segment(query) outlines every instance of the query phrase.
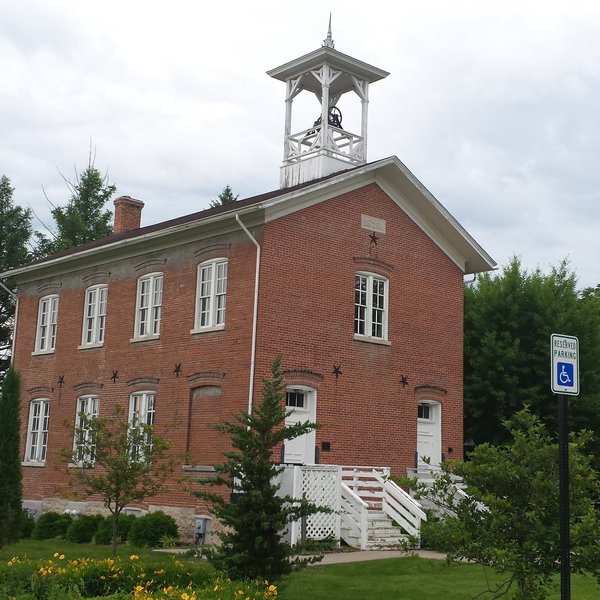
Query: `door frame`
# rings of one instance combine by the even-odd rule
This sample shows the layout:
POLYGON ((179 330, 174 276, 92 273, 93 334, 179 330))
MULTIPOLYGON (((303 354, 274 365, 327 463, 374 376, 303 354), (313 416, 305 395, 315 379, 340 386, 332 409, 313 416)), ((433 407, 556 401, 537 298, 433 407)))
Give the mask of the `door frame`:
MULTIPOLYGON (((314 430, 297 438, 284 442, 284 458, 283 462, 289 464, 315 464, 316 460, 316 431, 314 430), (299 463, 288 461, 285 448, 287 443, 299 443, 304 440, 304 453, 303 462, 299 463)), ((286 410, 290 410, 287 406, 287 393, 293 391, 303 392, 308 406, 302 409, 295 408, 291 409, 300 417, 292 422, 307 421, 316 423, 317 399, 317 389, 304 385, 286 385, 285 391, 286 393, 286 410)), ((289 416, 286 416, 285 422, 287 426, 289 416)))
POLYGON ((418 470, 438 469, 442 458, 442 442, 441 438, 442 432, 442 404, 438 401, 427 398, 421 398, 417 404, 417 438, 416 442, 417 458, 416 465, 418 470), (422 455, 419 449, 419 437, 420 429, 428 427, 433 439, 432 450, 431 463, 428 465, 422 461, 422 455), (426 419, 419 416, 419 407, 423 406, 428 407, 429 415, 426 419))

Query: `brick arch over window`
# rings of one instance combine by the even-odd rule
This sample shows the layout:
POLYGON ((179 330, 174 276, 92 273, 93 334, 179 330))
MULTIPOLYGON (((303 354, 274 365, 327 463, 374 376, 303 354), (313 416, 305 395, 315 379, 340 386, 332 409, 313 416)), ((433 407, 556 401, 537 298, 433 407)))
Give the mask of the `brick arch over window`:
POLYGON ((209 260, 221 257, 229 258, 229 256, 231 249, 231 243, 218 243, 204 246, 194 251, 194 256, 202 261, 209 260))
POLYGON ((155 271, 163 271, 164 266, 167 262, 167 259, 163 257, 154 257, 145 260, 133 266, 137 276, 142 276, 151 273, 155 271))
POLYGON ((318 389, 323 379, 323 375, 315 371, 305 368, 299 367, 301 368, 292 368, 283 370, 284 382, 286 387, 297 385, 318 389))
POLYGON ((419 385, 414 388, 415 405, 424 400, 431 400, 436 401, 442 404, 447 395, 447 390, 441 386, 431 385, 419 385))
POLYGON ((191 388, 189 402, 188 431, 186 449, 188 456, 188 463, 195 467, 206 467, 222 461, 222 453, 220 449, 222 445, 222 435, 214 429, 214 425, 220 422, 221 418, 222 394, 222 386, 207 382, 206 384, 191 388))
POLYGON ((378 259, 371 257, 353 257, 353 262, 358 270, 372 272, 388 277, 393 270, 393 266, 378 259))

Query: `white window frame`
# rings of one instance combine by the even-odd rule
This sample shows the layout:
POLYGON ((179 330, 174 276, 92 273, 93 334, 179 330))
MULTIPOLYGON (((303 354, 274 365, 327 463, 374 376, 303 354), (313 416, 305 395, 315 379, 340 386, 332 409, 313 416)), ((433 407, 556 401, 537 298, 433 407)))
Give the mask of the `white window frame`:
POLYGON ((136 307, 134 336, 131 341, 141 341, 151 339, 158 339, 160 336, 160 329, 162 308, 163 286, 164 276, 160 272, 147 274, 138 279, 136 298, 136 307))
POLYGON ((81 344, 80 348, 102 346, 104 342, 104 338, 106 323, 107 300, 108 292, 108 286, 104 284, 89 287, 85 291, 83 320, 81 344))
POLYGON ((417 416, 419 421, 428 422, 435 422, 436 405, 431 402, 427 401, 419 401, 418 404, 417 416), (428 416, 420 416, 419 411, 422 407, 424 414, 426 408, 428 416))
POLYGON ((40 298, 38 306, 38 316, 36 330, 36 337, 34 354, 54 353, 56 344, 59 297, 56 293, 40 298))
POLYGON ((366 272, 356 272, 355 277, 355 283, 354 292, 355 296, 354 307, 354 335, 355 339, 386 342, 388 338, 388 311, 389 279, 377 274, 366 272), (366 289, 359 288, 359 279, 366 284, 366 289))
POLYGON ((313 390, 309 388, 296 386, 288 386, 286 389, 286 396, 285 398, 287 411, 293 410, 295 412, 308 412, 308 404, 310 400, 309 396, 313 390), (297 396, 298 395, 302 395, 302 406, 297 406, 297 399, 292 403, 291 395, 297 396))
POLYGON ((73 460, 75 465, 81 465, 84 461, 85 457, 85 464, 93 464, 95 460, 95 454, 93 448, 87 457, 82 456, 82 449, 79 440, 78 433, 83 436, 86 443, 90 441, 91 434, 89 430, 86 426, 86 419, 98 418, 99 414, 99 395, 87 394, 77 398, 77 409, 75 417, 75 425, 73 449, 73 460))
POLYGON ((30 401, 30 404, 24 463, 44 466, 47 454, 50 408, 50 400, 47 398, 41 398, 30 401))
MULTIPOLYGON (((138 424, 154 426, 156 407, 156 391, 140 391, 130 394, 130 398, 128 422, 131 429, 138 427, 138 424)), ((137 445, 133 445, 130 449, 130 453, 132 460, 136 460, 139 456, 140 450, 137 445)))
POLYGON ((197 279, 194 328, 190 333, 196 333, 225 328, 228 269, 228 261, 224 257, 203 262, 197 266, 197 279))

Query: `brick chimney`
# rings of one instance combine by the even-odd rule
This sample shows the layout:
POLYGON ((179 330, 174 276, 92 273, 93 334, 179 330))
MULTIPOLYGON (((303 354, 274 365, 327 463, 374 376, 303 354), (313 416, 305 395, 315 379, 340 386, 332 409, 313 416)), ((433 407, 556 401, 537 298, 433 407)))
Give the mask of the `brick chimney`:
POLYGON ((121 196, 114 200, 115 209, 113 233, 119 233, 140 228, 141 222, 141 213, 145 203, 129 196, 121 196))

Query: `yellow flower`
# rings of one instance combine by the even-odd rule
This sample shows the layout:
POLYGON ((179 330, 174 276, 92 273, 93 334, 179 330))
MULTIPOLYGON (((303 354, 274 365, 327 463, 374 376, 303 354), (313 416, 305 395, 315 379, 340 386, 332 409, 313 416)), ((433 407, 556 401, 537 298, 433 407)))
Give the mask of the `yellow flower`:
POLYGON ((181 595, 181 599, 184 600, 189 600, 190 597, 189 596, 186 592, 183 592, 181 595))
POLYGON ((277 587, 274 585, 270 585, 268 589, 270 592, 274 592, 277 591, 277 587))
POLYGON ((53 555, 54 558, 59 557, 59 553, 57 552, 56 551, 53 555))
POLYGON ((129 556, 130 560, 135 561, 133 560, 138 560, 140 556, 133 554, 129 556))
POLYGON ((59 560, 63 560, 65 559, 65 555, 63 554, 62 553, 59 557, 59 560))

